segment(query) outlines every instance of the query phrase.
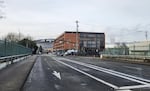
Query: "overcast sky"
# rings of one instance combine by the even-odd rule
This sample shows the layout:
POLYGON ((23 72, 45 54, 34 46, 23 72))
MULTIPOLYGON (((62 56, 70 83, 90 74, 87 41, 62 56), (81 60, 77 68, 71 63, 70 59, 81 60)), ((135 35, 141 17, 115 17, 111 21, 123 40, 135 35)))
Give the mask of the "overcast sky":
POLYGON ((75 31, 76 29, 75 21, 79 19, 79 31, 98 32, 105 32, 106 36, 106 40, 107 42, 114 41, 132 41, 145 40, 145 31, 148 31, 148 39, 150 39, 150 24, 150 11, 149 13, 150 7, 150 0, 5 0, 5 4, 2 4, 6 7, 1 9, 5 14, 6 18, 0 20, 0 35, 1 37, 5 35, 9 32, 14 32, 18 33, 19 31, 24 34, 27 35, 33 36, 34 39, 49 38, 55 38, 65 31, 75 31), (139 31, 144 31, 142 32, 137 32, 139 31))

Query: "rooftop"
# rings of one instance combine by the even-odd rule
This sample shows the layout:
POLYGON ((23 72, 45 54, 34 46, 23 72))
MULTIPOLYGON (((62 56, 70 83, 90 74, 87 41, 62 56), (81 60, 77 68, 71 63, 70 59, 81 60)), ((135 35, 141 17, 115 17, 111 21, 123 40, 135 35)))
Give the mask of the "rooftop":
MULTIPOLYGON (((77 32, 79 33, 83 33, 96 34, 105 34, 101 32, 77 32)), ((66 31, 63 33, 76 33, 76 31, 66 31)))

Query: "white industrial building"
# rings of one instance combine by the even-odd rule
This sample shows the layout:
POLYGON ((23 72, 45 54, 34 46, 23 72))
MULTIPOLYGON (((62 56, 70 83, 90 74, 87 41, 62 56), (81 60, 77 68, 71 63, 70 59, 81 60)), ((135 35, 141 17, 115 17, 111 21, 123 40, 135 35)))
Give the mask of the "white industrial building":
POLYGON ((127 43, 127 45, 129 48, 129 54, 132 55, 147 55, 145 56, 150 55, 150 41, 138 41, 140 42, 135 42, 127 43))
POLYGON ((146 56, 150 56, 150 41, 139 41, 137 42, 133 42, 119 43, 110 44, 108 43, 107 42, 105 52, 106 54, 117 55, 135 55, 146 56))

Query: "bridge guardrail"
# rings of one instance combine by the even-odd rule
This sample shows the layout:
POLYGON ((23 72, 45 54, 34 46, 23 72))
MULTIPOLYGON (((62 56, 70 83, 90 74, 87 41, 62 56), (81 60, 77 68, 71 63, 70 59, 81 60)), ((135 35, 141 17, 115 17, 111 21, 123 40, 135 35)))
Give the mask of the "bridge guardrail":
POLYGON ((31 54, 22 54, 20 55, 16 55, 3 57, 0 57, 0 64, 6 62, 11 62, 11 64, 13 64, 15 59, 22 58, 20 57, 25 57, 31 54))

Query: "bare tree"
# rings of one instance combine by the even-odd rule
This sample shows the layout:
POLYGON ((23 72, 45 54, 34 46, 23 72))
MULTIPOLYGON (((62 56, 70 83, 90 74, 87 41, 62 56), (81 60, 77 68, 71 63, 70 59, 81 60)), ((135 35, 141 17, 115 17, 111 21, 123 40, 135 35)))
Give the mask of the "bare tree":
POLYGON ((12 41, 10 42, 14 41, 12 42, 17 42, 24 38, 24 35, 20 33, 19 34, 17 33, 9 33, 5 36, 7 37, 3 37, 8 41, 12 41))
POLYGON ((5 0, 0 0, 0 19, 4 18, 3 12, 2 9, 4 6, 3 7, 4 1, 5 0))

